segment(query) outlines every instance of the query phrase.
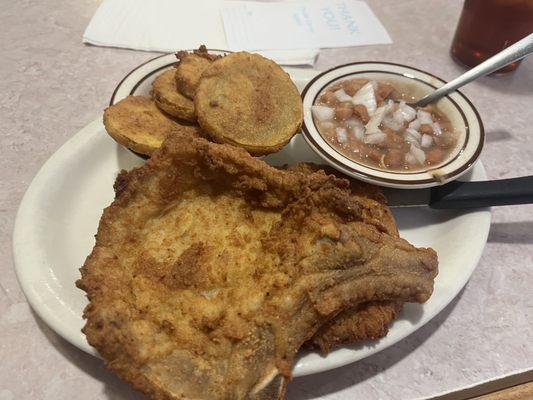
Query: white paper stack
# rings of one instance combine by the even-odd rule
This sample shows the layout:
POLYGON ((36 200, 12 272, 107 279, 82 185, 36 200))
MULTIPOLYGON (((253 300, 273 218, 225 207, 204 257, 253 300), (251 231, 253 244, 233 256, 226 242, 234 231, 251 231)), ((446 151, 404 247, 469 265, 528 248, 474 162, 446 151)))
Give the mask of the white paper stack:
POLYGON ((267 2, 218 0, 104 0, 90 22, 83 36, 84 42, 100 46, 119 47, 150 51, 170 52, 183 49, 193 49, 204 43, 208 48, 235 51, 241 50, 256 51, 284 65, 298 65, 313 64, 320 48, 391 43, 389 35, 365 2, 357 0, 300 0, 267 2))
MULTIPOLYGON (((83 42, 99 46, 127 48, 148 51, 171 52, 183 49, 193 49, 205 44, 208 48, 225 50, 229 50, 221 15, 221 10, 226 2, 221 0, 104 0, 90 22, 83 36, 83 42)), ((265 56, 285 65, 312 65, 318 53, 318 48, 308 49, 285 49, 277 51, 259 51, 265 56)))
POLYGON ((265 50, 274 49, 278 50, 328 48, 392 43, 388 33, 369 7, 364 1, 354 0, 296 0, 294 1, 260 2, 242 1, 226 1, 222 11, 224 26, 227 40, 231 50, 235 49, 244 50, 265 50))

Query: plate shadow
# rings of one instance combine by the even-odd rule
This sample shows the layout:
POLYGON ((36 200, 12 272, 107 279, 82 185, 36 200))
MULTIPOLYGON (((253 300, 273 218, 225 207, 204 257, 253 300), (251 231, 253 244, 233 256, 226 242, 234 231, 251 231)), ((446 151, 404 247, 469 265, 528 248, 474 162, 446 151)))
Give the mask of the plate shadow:
MULTIPOLYGON (((289 385, 286 400, 309 400, 333 393, 363 382, 389 368, 401 360, 422 344, 437 331, 456 306, 462 295, 464 288, 447 307, 430 321, 416 332, 392 346, 371 356, 352 364, 322 373, 297 378, 289 385), (345 374, 350 376, 349 384, 335 378, 340 374, 345 374), (397 344, 402 342, 403 346, 397 344), (307 389, 302 390, 302 386, 307 389), (297 383, 297 387, 293 383, 297 383)), ((50 343, 68 360, 79 369, 104 384, 104 395, 107 400, 148 400, 148 397, 135 390, 112 373, 106 369, 102 360, 86 353, 73 346, 49 328, 41 318, 31 310, 38 327, 50 343)), ((416 321, 416 307, 414 307, 415 323, 416 321)))
POLYGON ((106 399, 113 400, 149 400, 149 398, 134 389, 111 372, 107 370, 102 360, 86 353, 72 345, 65 340, 49 328, 43 320, 32 310, 31 311, 39 329, 55 349, 59 352, 69 361, 81 371, 89 375, 94 379, 103 383, 103 394, 106 399))
POLYGON ((522 244, 533 244, 533 221, 519 221, 517 222, 497 222, 492 224, 489 233, 488 242, 497 243, 522 244))
POLYGON ((141 156, 137 155, 123 146, 116 143, 116 148, 118 164, 118 170, 124 170, 129 171, 134 168, 144 164, 145 160, 141 156))
POLYGON ((464 288, 441 312, 425 325, 415 332, 392 346, 364 359, 349 365, 321 373, 295 378, 292 385, 289 385, 286 400, 309 400, 332 394, 370 379, 396 364, 431 337, 441 326, 453 310, 463 294, 464 288), (343 375, 349 379, 338 379, 338 375, 343 375))

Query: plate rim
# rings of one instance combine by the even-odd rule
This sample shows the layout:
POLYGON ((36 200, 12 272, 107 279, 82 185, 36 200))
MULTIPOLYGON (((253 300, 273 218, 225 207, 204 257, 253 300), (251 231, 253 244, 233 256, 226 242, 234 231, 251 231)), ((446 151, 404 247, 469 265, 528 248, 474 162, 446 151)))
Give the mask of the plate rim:
MULTIPOLYGON (((165 58, 171 58, 171 56, 175 57, 176 52, 172 52, 170 53, 166 52, 154 57, 138 65, 127 73, 119 82, 114 89, 112 94, 108 105, 111 106, 115 103, 115 98, 117 94, 120 89, 131 76, 143 67, 160 59, 165 58)), ((229 54, 233 52, 229 50, 215 49, 208 48, 207 51, 219 53, 224 53, 229 54)), ((198 49, 186 49, 182 51, 192 52, 198 49)), ((174 58, 172 63, 170 65, 179 62, 174 58)), ((152 70, 151 73, 155 72, 155 70, 152 70)), ((143 79, 146 77, 144 75, 143 79)))
MULTIPOLYGON (((38 198, 37 193, 44 186, 41 181, 45 178, 61 159, 71 148, 81 145, 84 141, 88 141, 103 128, 103 122, 99 119, 95 119, 81 129, 54 152, 44 163, 33 178, 25 192, 19 205, 15 218, 12 235, 12 255, 16 277, 26 299, 34 312, 57 334, 71 344, 89 354, 99 357, 96 349, 87 346, 87 342, 71 337, 66 333, 61 319, 51 312, 44 306, 40 295, 32 287, 33 278, 30 271, 20 267, 27 263, 29 253, 25 252, 27 232, 31 227, 32 216, 31 215, 34 198, 38 198)), ((71 283, 75 286, 75 282, 71 283)))
MULTIPOLYGON (((26 233, 31 227, 31 216, 33 201, 39 198, 38 193, 44 186, 41 181, 56 168, 62 158, 70 155, 72 150, 100 134, 104 127, 100 119, 96 119, 83 128, 55 152, 44 164, 35 176, 25 193, 18 209, 14 225, 12 246, 14 263, 16 275, 23 292, 31 307, 47 325, 64 339, 85 352, 99 357, 97 351, 87 343, 84 335, 80 333, 73 337, 58 316, 41 301, 41 296, 33 290, 32 285, 35 277, 30 273, 33 268, 27 267, 29 253, 24 251, 27 247, 26 233)), ((434 312, 417 322, 417 329, 404 331, 393 342, 363 357, 355 357, 351 354, 337 354, 330 358, 321 358, 320 364, 303 365, 294 371, 295 377, 318 373, 337 368, 353 363, 394 345, 419 329, 442 311, 457 295, 465 286, 478 264, 486 244, 489 232, 491 220, 490 209, 480 209, 483 213, 484 224, 477 226, 482 235, 479 242, 483 244, 476 248, 476 254, 472 256, 472 266, 461 282, 457 283, 448 299, 437 306, 434 312)), ((479 161, 479 167, 482 175, 486 176, 483 164, 479 161)), ((33 260, 28 262, 33 264, 33 260)))
MULTIPOLYGON (((170 67, 177 62, 174 57, 174 53, 166 53, 155 57, 137 66, 126 74, 120 81, 114 89, 109 101, 108 106, 115 104, 124 98, 128 95, 132 95, 137 88, 137 84, 144 80, 156 70, 170 67), (149 70, 135 79, 135 75, 150 64, 154 64, 153 68, 149 70), (117 97, 122 90, 126 90, 126 96, 117 97)), ((311 68, 302 68, 291 66, 281 66, 283 70, 289 74, 292 78, 292 74, 298 74, 302 76, 302 78, 307 80, 306 84, 322 71, 311 68)), ((214 52, 231 54, 233 51, 218 49, 207 49, 214 52)))

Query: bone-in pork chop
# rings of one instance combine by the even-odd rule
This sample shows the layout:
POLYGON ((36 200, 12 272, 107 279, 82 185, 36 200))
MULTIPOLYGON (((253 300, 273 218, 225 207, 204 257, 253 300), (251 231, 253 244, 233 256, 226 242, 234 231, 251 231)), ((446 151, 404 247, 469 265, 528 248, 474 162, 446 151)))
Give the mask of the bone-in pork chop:
POLYGON ((283 399, 297 351, 321 326, 343 311, 371 301, 425 302, 431 294, 437 270, 437 256, 431 249, 418 249, 387 231, 381 220, 382 208, 351 194, 349 181, 321 172, 306 173, 278 170, 251 156, 244 149, 176 135, 169 138, 143 166, 116 178, 116 199, 104 212, 98 230, 95 247, 83 266, 79 287, 86 291, 90 302, 84 314, 87 321, 84 331, 90 344, 100 352, 108 367, 134 386, 156 399, 283 399))
MULTIPOLYGON (((328 353, 332 348, 368 340, 375 340, 385 336, 388 332, 390 324, 395 320, 402 308, 402 302, 386 301, 379 301, 360 304, 353 308, 343 311, 330 321, 322 326, 307 343, 308 347, 320 349, 323 354, 328 353)), ((359 181, 350 179, 350 189, 352 196, 356 197, 358 201, 373 209, 374 213, 381 222, 383 231, 390 235, 399 237, 398 229, 392 214, 386 203, 386 198, 378 187, 359 181)), ((306 163, 301 163, 283 167, 290 171, 310 173, 322 170, 328 174, 343 178, 348 178, 329 166, 306 163)))

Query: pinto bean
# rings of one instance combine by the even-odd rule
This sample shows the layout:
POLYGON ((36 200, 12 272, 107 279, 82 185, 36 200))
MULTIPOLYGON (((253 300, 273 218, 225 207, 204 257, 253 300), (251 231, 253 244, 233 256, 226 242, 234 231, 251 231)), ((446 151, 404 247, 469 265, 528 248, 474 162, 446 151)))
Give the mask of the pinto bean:
POLYGON ((393 100, 398 101, 402 100, 402 96, 401 92, 394 88, 393 89, 389 95, 388 97, 393 100))
POLYGON ((369 122, 370 118, 368 114, 368 112, 365 106, 361 104, 358 104, 353 106, 353 111, 356 116, 360 119, 363 124, 367 124, 369 122))
POLYGON ((443 133, 449 132, 453 132, 453 128, 451 122, 450 122, 447 120, 439 120, 439 124, 443 133))
POLYGON ((376 145, 377 147, 384 148, 393 148, 397 149, 401 148, 405 141, 402 135, 391 129, 385 126, 380 126, 381 131, 387 135, 386 139, 382 142, 376 145))
POLYGON ((378 86, 376 92, 376 100, 378 104, 383 102, 391 93, 393 91, 393 87, 390 84, 386 83, 378 83, 378 86))
POLYGON ((334 105, 337 101, 335 94, 334 95, 333 91, 328 90, 321 95, 319 99, 319 103, 324 103, 328 105, 334 105))
POLYGON ((339 120, 345 120, 349 118, 353 115, 353 111, 354 112, 352 103, 348 102, 344 102, 339 104, 335 107, 335 117, 339 120))
POLYGON ((432 107, 431 111, 430 111, 432 115, 432 118, 437 121, 440 121, 446 118, 444 114, 437 108, 436 107, 432 107))
POLYGON ((350 96, 354 96, 357 91, 368 82, 368 79, 355 78, 344 82, 343 87, 346 93, 350 96))
POLYGON ((381 159, 382 153, 379 151, 373 148, 367 146, 360 148, 360 155, 363 160, 370 160, 374 162, 375 163, 379 163, 381 159))
POLYGON ((400 150, 396 149, 392 149, 387 152, 387 153, 384 158, 384 162, 386 167, 392 168, 396 168, 400 167, 403 163, 404 159, 404 153, 400 150))
POLYGON ((401 149, 405 143, 405 140, 403 136, 393 131, 392 132, 387 134, 387 138, 383 143, 382 147, 393 149, 401 149))
POLYGON ((442 161, 444 154, 443 150, 442 150, 438 148, 434 148, 432 149, 426 153, 426 160, 430 165, 434 165, 439 163, 442 161))
POLYGON ((427 124, 422 124, 419 129, 419 133, 423 134, 432 135, 433 133, 433 128, 431 125, 427 124))
POLYGON ((439 147, 444 148, 448 148, 454 145, 455 141, 453 135, 443 133, 442 135, 434 137, 435 142, 439 147))

